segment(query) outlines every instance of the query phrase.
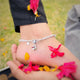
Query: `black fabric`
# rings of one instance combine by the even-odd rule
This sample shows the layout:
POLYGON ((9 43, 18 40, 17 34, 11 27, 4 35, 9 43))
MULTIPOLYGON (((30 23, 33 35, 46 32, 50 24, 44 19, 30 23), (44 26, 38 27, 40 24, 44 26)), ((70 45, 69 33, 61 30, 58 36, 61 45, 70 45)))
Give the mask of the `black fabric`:
POLYGON ((12 76, 10 68, 3 70, 0 72, 0 80, 18 80, 12 76))
POLYGON ((9 0, 10 6, 11 11, 14 23, 15 29, 16 32, 20 32, 20 26, 23 25, 27 25, 31 24, 40 23, 46 22, 47 23, 46 15, 45 14, 42 2, 40 1, 42 0, 39 1, 38 14, 42 16, 36 18, 36 21, 35 18, 35 14, 34 16, 32 9, 31 11, 27 11, 27 5, 31 4, 30 3, 30 0, 9 0))

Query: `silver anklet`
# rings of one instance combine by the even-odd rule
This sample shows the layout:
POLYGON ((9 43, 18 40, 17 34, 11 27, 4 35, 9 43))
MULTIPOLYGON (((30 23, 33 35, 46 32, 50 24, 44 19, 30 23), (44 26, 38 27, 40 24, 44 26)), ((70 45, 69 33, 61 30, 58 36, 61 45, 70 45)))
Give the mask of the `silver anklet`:
POLYGON ((52 37, 56 37, 55 33, 54 35, 53 33, 52 35, 45 37, 41 39, 37 39, 36 41, 36 39, 32 40, 28 40, 20 39, 19 42, 27 42, 27 45, 31 44, 29 43, 31 42, 35 45, 31 48, 34 50, 38 49, 37 48, 37 43, 43 40, 45 40, 52 37))

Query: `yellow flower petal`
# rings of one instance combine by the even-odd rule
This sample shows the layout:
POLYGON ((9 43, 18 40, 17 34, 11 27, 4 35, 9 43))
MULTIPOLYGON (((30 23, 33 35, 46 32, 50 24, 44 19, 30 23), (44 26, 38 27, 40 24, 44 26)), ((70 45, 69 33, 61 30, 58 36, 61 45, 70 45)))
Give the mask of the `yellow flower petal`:
POLYGON ((29 60, 30 57, 28 53, 25 53, 25 60, 29 60))
POLYGON ((4 41, 4 38, 1 38, 0 40, 3 41, 4 41))
POLYGON ((3 56, 6 56, 5 52, 4 54, 3 52, 3 56))
POLYGON ((31 71, 27 71, 27 74, 31 73, 29 72, 31 71))
POLYGON ((8 53, 8 51, 5 51, 5 53, 8 53))
POLYGON ((50 68, 47 66, 42 67, 44 68, 44 70, 48 72, 49 70, 50 72, 50 68))
POLYGON ((65 31, 65 28, 61 29, 64 31, 65 31))
POLYGON ((28 5, 27 8, 28 11, 32 10, 30 9, 30 5, 28 5))
POLYGON ((36 17, 40 17, 40 15, 36 14, 36 17))
POLYGON ((40 17, 40 14, 39 16, 37 10, 35 13, 36 17, 40 17))
POLYGON ((54 69, 50 70, 53 72, 57 70, 58 68, 57 64, 54 69))
POLYGON ((39 67, 39 70, 42 71, 43 71, 43 67, 39 67))

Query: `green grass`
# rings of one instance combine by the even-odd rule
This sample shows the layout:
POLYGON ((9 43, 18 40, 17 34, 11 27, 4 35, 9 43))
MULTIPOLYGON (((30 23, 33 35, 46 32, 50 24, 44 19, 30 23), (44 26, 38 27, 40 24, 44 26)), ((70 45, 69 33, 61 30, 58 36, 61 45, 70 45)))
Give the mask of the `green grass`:
MULTIPOLYGON (((0 69, 5 67, 7 66, 6 63, 7 61, 12 59, 11 54, 11 45, 14 43, 18 44, 18 41, 20 37, 18 33, 15 33, 14 28, 14 26, 12 18, 10 13, 9 4, 8 0, 0 0, 0 39, 2 38, 6 39, 2 42, 1 40, 0 43, 0 69), (7 52, 5 56, 3 56, 3 52, 4 54, 6 50, 7 52), (5 27, 8 29, 4 30, 4 28, 5 27)), ((49 27, 52 32, 53 33, 57 35, 57 40, 59 40, 64 46, 64 39, 65 31, 63 31, 63 29, 65 26, 66 21, 67 17, 67 14, 70 8, 72 8, 73 5, 80 3, 80 0, 43 0, 43 2, 44 6, 48 21, 49 27)))

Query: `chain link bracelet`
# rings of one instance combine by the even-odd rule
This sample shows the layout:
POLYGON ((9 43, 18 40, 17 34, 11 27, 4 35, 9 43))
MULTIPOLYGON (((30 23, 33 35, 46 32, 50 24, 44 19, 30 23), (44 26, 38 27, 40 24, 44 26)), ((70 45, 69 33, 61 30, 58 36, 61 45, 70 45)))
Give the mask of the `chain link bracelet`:
POLYGON ((30 45, 28 44, 33 43, 34 45, 32 47, 33 50, 36 50, 37 48, 37 43, 43 40, 45 40, 52 37, 57 37, 55 36, 57 35, 53 34, 48 36, 41 38, 43 39, 38 39, 28 40, 20 39, 19 42, 27 42, 27 45, 30 45))

